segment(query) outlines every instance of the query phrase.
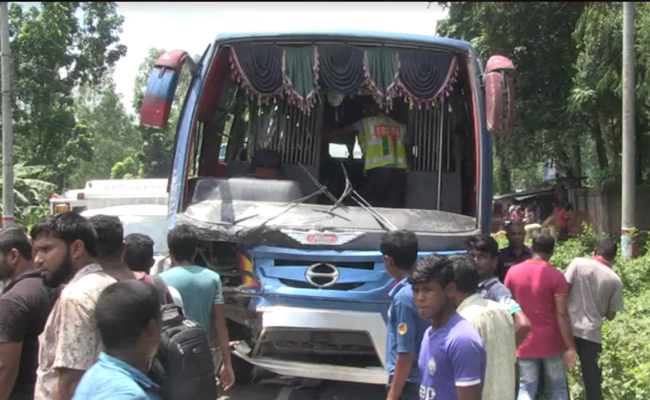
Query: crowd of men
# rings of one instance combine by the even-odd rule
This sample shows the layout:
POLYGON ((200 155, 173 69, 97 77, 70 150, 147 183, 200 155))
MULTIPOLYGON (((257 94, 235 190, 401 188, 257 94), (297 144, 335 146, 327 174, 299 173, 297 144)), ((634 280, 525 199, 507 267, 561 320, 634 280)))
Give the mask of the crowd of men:
POLYGON ((214 357, 214 368, 211 372, 211 381, 216 386, 215 374, 226 391, 234 382, 224 311, 220 277, 217 273, 193 264, 199 243, 196 233, 184 225, 170 230, 167 238, 171 262, 174 267, 157 277, 149 277, 148 272, 153 264, 153 241, 146 235, 136 234, 125 237, 122 225, 117 217, 99 215, 87 219, 72 211, 47 217, 34 225, 29 236, 20 228, 5 229, 0 234, 0 279, 10 278, 11 282, 0 297, 0 400, 161 399, 159 384, 150 377, 151 366, 159 348, 163 323, 161 294, 156 286, 162 287, 162 296, 178 307, 207 334, 206 343, 221 349, 221 357, 214 357), (163 283, 155 285, 160 277, 163 283))
POLYGON ((566 370, 574 367, 576 354, 579 358, 588 400, 603 400, 598 356, 602 350, 600 329, 604 318, 613 319, 616 313, 622 311, 622 282, 610 266, 616 255, 616 243, 609 239, 601 239, 595 247, 592 257, 574 259, 564 274, 549 263, 554 251, 555 240, 551 235, 535 234, 530 249, 524 245, 524 226, 520 221, 508 225, 507 236, 510 245, 500 251, 494 237, 482 235, 471 238, 468 245, 468 253, 449 256, 433 254, 417 259, 418 238, 410 231, 387 232, 380 247, 388 273, 398 282, 390 294, 392 301, 388 315, 387 368, 390 377, 387 389, 387 400, 435 399, 456 400, 534 400, 541 386, 541 376, 548 380, 551 400, 569 400, 566 370))
MULTIPOLYGON (((552 400, 568 400, 566 369, 574 366, 576 354, 580 359, 588 400, 602 400, 598 355, 602 352, 600 330, 603 320, 622 310, 622 282, 610 267, 616 253, 616 244, 607 238, 599 241, 591 258, 575 258, 564 275, 550 264, 555 242, 552 236, 541 234, 534 236, 531 250, 524 245, 524 225, 516 222, 508 226, 509 247, 499 250, 496 240, 487 234, 470 238, 467 254, 447 255, 431 254, 418 259, 418 240, 414 233, 403 230, 386 233, 380 244, 386 270, 397 282, 390 294, 386 355, 388 376, 387 400, 409 399, 481 400, 534 399, 540 386, 540 376, 548 377, 552 400)), ((159 350, 164 314, 160 307, 166 298, 202 328, 211 347, 221 349, 210 368, 213 382, 215 374, 226 391, 234 382, 220 277, 212 270, 193 264, 200 242, 190 226, 177 226, 168 233, 168 246, 172 267, 157 277, 147 275, 153 264, 153 241, 146 235, 136 234, 125 237, 119 218, 101 215, 87 219, 71 211, 47 217, 33 226, 29 236, 19 227, 0 231, 0 279, 11 279, 0 299, 0 400, 160 399, 160 385, 151 377, 152 362, 159 350)))

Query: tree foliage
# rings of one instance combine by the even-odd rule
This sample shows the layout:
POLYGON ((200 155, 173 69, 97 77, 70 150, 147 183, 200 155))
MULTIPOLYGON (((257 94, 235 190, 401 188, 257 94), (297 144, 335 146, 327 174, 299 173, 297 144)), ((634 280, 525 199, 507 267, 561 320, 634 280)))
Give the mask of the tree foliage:
POLYGON ((91 146, 91 156, 89 160, 82 160, 78 162, 79 165, 66 181, 67 187, 83 187, 86 181, 92 179, 109 179, 111 175, 111 168, 118 162, 138 152, 141 147, 141 137, 134 124, 133 118, 128 114, 120 96, 116 93, 115 84, 111 75, 106 75, 97 85, 82 85, 76 93, 74 106, 76 120, 83 124, 91 146))
POLYGON ((516 124, 514 132, 509 137, 495 137, 496 177, 497 189, 503 192, 511 191, 513 180, 522 183, 541 178, 540 167, 542 160, 549 158, 553 159, 559 172, 573 181, 578 181, 582 173, 580 162, 580 137, 582 133, 582 125, 568 115, 568 96, 572 87, 574 74, 571 67, 579 54, 572 42, 574 28, 586 4, 578 2, 558 3, 547 2, 525 3, 483 3, 455 2, 449 4, 449 17, 440 24, 439 32, 444 35, 468 40, 473 44, 480 59, 485 62, 491 55, 502 54, 511 58, 517 67, 516 82, 516 124))
POLYGON ((71 180, 81 180, 80 171, 91 166, 95 156, 96 125, 78 119, 75 104, 76 93, 83 87, 95 87, 109 77, 116 62, 126 54, 126 47, 118 42, 124 18, 117 13, 116 2, 43 2, 39 3, 10 3, 9 12, 10 43, 12 54, 14 157, 17 163, 14 172, 16 179, 16 216, 27 221, 29 213, 42 213, 50 192, 63 189, 71 180), (20 176, 29 173, 28 178, 21 180, 20 176), (40 187, 36 192, 29 188, 40 187))
MULTIPOLYGON (((579 50, 579 54, 574 64, 575 73, 574 84, 570 97, 571 112, 588 122, 589 136, 594 145, 596 177, 601 186, 619 185, 621 168, 622 80, 621 74, 622 58, 622 3, 589 3, 578 22, 574 34, 574 40, 579 50)), ((647 112, 650 78, 650 58, 648 54, 650 34, 650 5, 646 3, 635 3, 635 25, 634 29, 636 62, 636 136, 637 148, 642 148, 650 144, 648 136, 649 121, 647 112)), ((637 183, 647 182, 650 177, 650 158, 643 152, 637 152, 637 183)))
POLYGON ((29 164, 47 166, 45 177, 61 188, 65 182, 65 177, 73 173, 79 166, 79 161, 89 161, 92 155, 90 139, 84 126, 76 121, 73 106, 73 91, 82 84, 97 84, 126 52, 126 47, 118 42, 124 18, 116 13, 116 4, 109 2, 44 2, 27 8, 12 2, 9 14, 15 88, 14 126, 16 159, 29 164))
MULTIPOLYGON (((541 2, 531 3, 483 3, 456 2, 443 4, 449 8, 449 17, 439 25, 441 34, 471 41, 483 61, 493 54, 503 54, 512 58, 516 65, 517 117, 515 132, 507 137, 495 138, 495 181, 500 192, 510 192, 512 184, 532 183, 543 159, 553 160, 559 173, 571 187, 583 184, 608 187, 620 184, 622 103, 621 97, 622 31, 622 3, 541 2)), ((650 4, 636 3, 635 25, 636 73, 636 146, 642 148, 650 144, 648 115, 650 44, 650 4)), ((637 183, 647 182, 650 177, 650 158, 643 152, 637 152, 637 183)))
MULTIPOLYGON (((42 215, 41 199, 46 198, 56 189, 55 185, 51 183, 38 178, 46 168, 42 166, 27 166, 22 163, 14 164, 13 170, 14 172, 14 206, 15 208, 14 217, 17 221, 24 222, 28 220, 30 215, 36 214, 38 216, 42 215)), ((0 189, 4 190, 3 186, 3 182, 0 182, 0 189)), ((3 208, 2 202, 0 204, 0 212, 3 208)))

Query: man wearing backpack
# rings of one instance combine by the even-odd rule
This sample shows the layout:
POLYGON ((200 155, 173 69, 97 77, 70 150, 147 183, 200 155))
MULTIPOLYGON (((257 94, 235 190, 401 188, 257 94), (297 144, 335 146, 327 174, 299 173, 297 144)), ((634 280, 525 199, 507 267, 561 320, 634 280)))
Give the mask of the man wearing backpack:
POLYGON ((229 338, 223 306, 224 302, 220 277, 216 272, 197 265, 194 262, 198 249, 199 240, 192 228, 186 225, 179 225, 169 231, 167 238, 172 267, 160 275, 168 285, 178 290, 183 299, 185 312, 188 318, 197 322, 206 332, 211 345, 215 343, 213 331, 216 335, 216 341, 219 345, 223 358, 223 362, 219 372, 219 376, 224 390, 228 390, 234 383, 235 378, 233 370, 229 345, 229 338))

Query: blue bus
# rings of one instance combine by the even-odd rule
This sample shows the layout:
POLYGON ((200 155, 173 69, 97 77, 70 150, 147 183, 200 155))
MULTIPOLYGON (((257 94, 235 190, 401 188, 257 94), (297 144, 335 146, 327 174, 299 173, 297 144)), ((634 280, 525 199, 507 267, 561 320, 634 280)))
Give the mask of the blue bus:
POLYGON ((174 142, 169 195, 169 225, 190 224, 200 234, 201 248, 196 262, 220 273, 224 284, 228 322, 240 381, 253 365, 281 375, 355 382, 385 384, 385 322, 391 287, 395 284, 386 272, 378 249, 381 236, 388 231, 406 228, 418 234, 420 254, 465 252, 467 237, 490 229, 492 194, 492 135, 510 132, 514 119, 514 64, 503 55, 492 56, 484 67, 469 43, 448 38, 407 34, 351 31, 322 31, 318 32, 244 33, 218 35, 197 63, 182 49, 161 54, 151 73, 141 111, 141 124, 148 129, 165 129, 181 68, 188 67, 193 77, 182 108, 174 142), (375 101, 387 115, 406 126, 405 148, 408 165, 404 205, 396 208, 377 207, 365 201, 364 157, 354 137, 338 142, 322 133, 348 125, 360 119, 359 101, 375 101), (282 174, 261 177, 256 168, 272 165, 282 174))

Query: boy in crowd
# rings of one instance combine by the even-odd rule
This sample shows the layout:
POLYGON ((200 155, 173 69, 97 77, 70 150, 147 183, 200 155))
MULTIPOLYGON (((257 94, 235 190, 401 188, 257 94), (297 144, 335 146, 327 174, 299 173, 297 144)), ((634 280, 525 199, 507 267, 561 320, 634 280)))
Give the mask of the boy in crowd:
POLYGON ((454 287, 454 272, 452 264, 446 256, 431 254, 418 260, 408 278, 408 282, 412 285, 415 304, 421 317, 431 321, 431 326, 425 331, 419 358, 419 367, 422 374, 420 393, 420 400, 444 399, 449 400, 480 400, 486 367, 486 354, 482 340, 479 334, 471 324, 456 313, 452 295, 454 287))
POLYGON ((516 352, 514 322, 510 314, 504 305, 491 300, 484 299, 477 292, 478 288, 479 276, 477 265, 470 256, 462 254, 456 254, 449 257, 454 269, 454 288, 452 292, 457 313, 474 326, 481 336, 487 355, 486 371, 482 394, 482 400, 514 400, 516 380, 515 375, 516 352))
POLYGON ((429 325, 428 321, 423 319, 419 316, 414 304, 412 288, 407 281, 407 276, 416 260, 418 251, 418 239, 414 233, 406 230, 400 230, 386 233, 381 240, 380 246, 386 271, 397 283, 390 292, 391 304, 388 313, 386 348, 386 366, 389 377, 387 400, 419 400, 419 388, 421 376, 417 363, 420 347, 424 333, 429 325))
POLYGON ((481 296, 486 299, 495 301, 504 305, 513 317, 515 325, 516 343, 518 347, 525 339, 531 327, 531 323, 522 310, 520 306, 514 299, 509 289, 501 283, 496 275, 496 267, 499 259, 498 254, 498 245, 495 239, 489 235, 477 235, 469 239, 469 253, 477 264, 479 277, 480 281, 478 285, 478 289, 481 296))
MULTIPOLYGON (((147 235, 136 233, 127 235, 124 239, 124 246, 125 246, 123 259, 128 268, 136 274, 137 278, 147 283, 152 283, 152 279, 148 274, 155 262, 154 255, 154 241, 147 235)), ((174 288, 170 286, 166 286, 167 290, 171 296, 173 303, 182 308, 183 308, 183 302, 180 293, 174 288)))
POLYGON ((105 349, 99 356, 98 360, 84 375, 76 389, 73 400, 125 400, 129 399, 150 400, 160 400, 157 386, 148 376, 150 361, 157 351, 161 333, 161 313, 158 294, 153 286, 137 280, 124 280, 107 287, 98 298, 96 307, 95 318, 105 349))
POLYGON ((30 232, 33 242, 33 261, 41 272, 46 286, 55 287, 66 284, 48 319, 40 339, 39 363, 35 393, 35 400, 70 400, 79 381, 84 372, 94 364, 103 346, 95 322, 95 304, 101 292, 116 280, 104 272, 101 266, 93 261, 96 254, 96 234, 88 220, 75 212, 71 211, 49 216, 35 224, 30 232))
POLYGON ((617 312, 623 311, 623 283, 611 267, 617 251, 617 244, 607 237, 599 241, 595 247, 593 258, 577 258, 573 260, 566 271, 565 276, 570 286, 568 301, 568 309, 578 356, 579 356, 585 389, 588 400, 602 400, 601 377, 601 371, 598 365, 598 359, 602 349, 601 327, 604 318, 613 320, 617 312))
POLYGON ((12 228, 0 231, 0 279, 11 279, 0 301, 0 400, 33 400, 38 362, 38 337, 42 332, 55 299, 57 291, 45 286, 39 272, 35 270, 32 261, 32 244, 23 229, 12 228))
POLYGON ((160 275, 167 284, 177 289, 182 297, 187 317, 197 322, 206 332, 211 345, 215 345, 214 334, 216 332, 216 342, 218 342, 223 360, 219 374, 224 390, 228 389, 233 385, 235 380, 231 358, 228 332, 225 319, 224 302, 220 277, 217 273, 209 269, 196 265, 194 261, 198 252, 199 240, 192 228, 186 225, 179 225, 168 231, 168 245, 172 267, 160 275))
POLYGON ((155 263, 154 254, 154 246, 155 244, 152 238, 147 235, 139 233, 133 233, 128 235, 124 238, 125 250, 123 258, 124 262, 129 268, 131 271, 138 272, 148 273, 155 263))

